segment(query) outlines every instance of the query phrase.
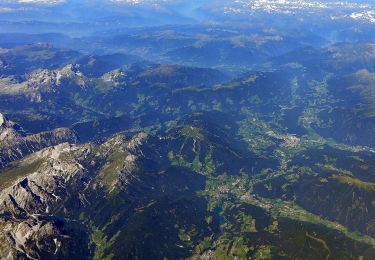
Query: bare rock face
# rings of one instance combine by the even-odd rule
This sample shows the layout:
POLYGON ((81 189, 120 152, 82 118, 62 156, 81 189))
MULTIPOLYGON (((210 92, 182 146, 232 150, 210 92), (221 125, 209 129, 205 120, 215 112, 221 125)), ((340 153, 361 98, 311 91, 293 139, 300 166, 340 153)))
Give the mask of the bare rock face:
POLYGON ((3 126, 4 122, 5 124, 5 119, 4 115, 0 113, 0 127, 3 126))
POLYGON ((13 140, 19 138, 23 135, 23 131, 21 127, 15 123, 7 119, 4 115, 0 113, 0 147, 5 146, 8 141, 13 140))
POLYGON ((0 78, 0 95, 8 96, 19 95, 26 97, 28 101, 32 102, 39 103, 46 99, 47 96, 56 93, 61 93, 67 85, 63 84, 67 81, 77 87, 79 90, 85 88, 87 79, 79 70, 79 65, 70 64, 56 70, 44 69, 38 69, 28 74, 25 79, 16 79, 13 77, 0 78))
POLYGON ((80 187, 85 183, 77 182, 90 173, 80 163, 91 151, 91 145, 75 146, 66 143, 57 146, 45 149, 30 156, 25 164, 25 168, 37 161, 41 162, 35 171, 19 179, 11 186, 3 190, 0 194, 0 226, 6 231, 0 233, 0 241, 7 241, 2 247, 0 258, 11 259, 25 258, 34 259, 40 259, 42 254, 53 255, 57 253, 62 242, 70 237, 67 234, 66 226, 69 225, 68 220, 61 220, 51 215, 51 208, 55 207, 60 203, 69 195, 67 185, 78 183, 80 187))
POLYGON ((83 177, 88 171, 79 163, 91 153, 91 146, 76 146, 65 143, 60 145, 45 149, 32 155, 28 160, 29 165, 36 161, 40 161, 39 165, 35 171, 20 179, 12 186, 3 190, 0 195, 0 199, 3 207, 0 208, 0 214, 10 213, 15 218, 22 218, 32 214, 49 213, 49 209, 53 203, 59 200, 64 195, 64 185, 73 179, 79 177, 83 177))
POLYGON ((77 139, 76 135, 72 130, 65 128, 56 129, 51 131, 30 135, 26 135, 20 126, 13 122, 7 119, 4 115, 0 113, 0 169, 10 162, 16 160, 18 160, 31 153, 47 147, 55 145, 66 142, 72 143, 76 143, 77 139))
POLYGON ((108 82, 112 83, 116 86, 120 85, 126 78, 126 73, 123 71, 119 69, 118 69, 107 72, 101 78, 104 82, 108 82))
POLYGON ((0 227, 3 231, 0 235, 0 259, 34 259, 67 258, 71 248, 83 250, 80 254, 84 257, 90 253, 89 249, 78 245, 77 237, 85 237, 85 226, 69 218, 76 213, 76 208, 84 207, 91 202, 85 196, 85 190, 104 190, 109 193, 118 184, 128 183, 137 178, 138 171, 137 158, 142 155, 140 147, 148 137, 144 134, 140 134, 128 141, 122 136, 117 136, 100 145, 89 144, 75 145, 66 143, 44 149, 28 156, 18 163, 13 172, 8 168, 0 174, 0 182, 5 182, 1 178, 6 175, 13 176, 17 172, 23 173, 0 192, 0 227), (106 171, 106 167, 110 167, 111 171, 106 171), (76 236, 77 232, 82 234, 76 236))
POLYGON ((62 86, 63 81, 69 79, 74 81, 79 87, 84 88, 86 83, 85 84, 85 79, 83 74, 79 70, 79 65, 70 64, 60 69, 54 70, 43 69, 41 70, 37 70, 30 74, 27 79, 24 83, 27 93, 31 94, 40 93, 38 94, 47 93, 54 93, 59 91, 62 86))
POLYGON ((0 219, 0 226, 4 233, 1 238, 7 242, 0 244, 0 252, 4 252, 0 257, 3 259, 41 259, 43 258, 39 252, 47 251, 51 252, 50 256, 57 254, 62 242, 69 238, 69 237, 61 226, 63 223, 56 218, 37 215, 21 221, 7 222, 0 219), (32 245, 29 241, 40 241, 32 245))

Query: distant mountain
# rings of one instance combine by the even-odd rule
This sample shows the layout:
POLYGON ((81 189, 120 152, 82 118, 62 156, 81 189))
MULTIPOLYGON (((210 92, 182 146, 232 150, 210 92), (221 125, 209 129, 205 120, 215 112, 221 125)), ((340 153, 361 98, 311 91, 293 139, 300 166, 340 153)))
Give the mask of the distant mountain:
POLYGON ((35 134, 26 134, 20 126, 13 122, 8 120, 4 115, 0 113, 0 168, 2 168, 10 162, 21 159, 27 155, 47 147, 66 142, 74 143, 77 142, 77 138, 74 132, 68 129, 61 128, 46 132, 35 134))
POLYGON ((78 52, 66 49, 61 49, 55 48, 51 45, 47 43, 35 43, 33 44, 16 47, 10 49, 2 48, 0 52, 0 71, 1 75, 22 75, 26 73, 29 73, 33 70, 40 69, 44 68, 53 69, 72 62, 80 56, 78 52))

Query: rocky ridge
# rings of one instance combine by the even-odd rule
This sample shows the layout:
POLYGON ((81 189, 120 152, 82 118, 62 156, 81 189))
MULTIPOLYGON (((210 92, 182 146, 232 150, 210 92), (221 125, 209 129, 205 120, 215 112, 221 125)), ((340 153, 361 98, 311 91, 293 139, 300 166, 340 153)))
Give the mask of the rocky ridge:
POLYGON ((55 93, 63 91, 61 88, 64 82, 68 81, 73 81, 75 85, 80 88, 85 88, 86 84, 86 79, 84 75, 79 71, 79 65, 69 64, 61 68, 56 70, 44 69, 39 69, 34 71, 27 75, 24 81, 16 80, 13 77, 3 78, 0 79, 0 84, 2 87, 0 91, 0 95, 12 95, 14 94, 27 96, 30 101, 38 103, 42 102, 45 95, 49 93, 55 93))
MULTIPOLYGON (((112 187, 119 183, 131 182, 137 173, 137 159, 141 154, 139 147, 146 138, 146 134, 139 134, 127 141, 123 136, 117 136, 100 145, 89 144, 73 145, 65 143, 36 152, 18 163, 18 168, 26 169, 38 162, 38 166, 30 173, 22 176, 11 185, 0 192, 0 227, 5 231, 0 234, 0 250, 2 259, 39 259, 45 257, 69 257, 69 247, 76 243, 74 236, 75 232, 85 232, 85 226, 70 219, 73 207, 85 207, 89 202, 85 196, 85 190, 102 190, 108 184, 112 187), (104 169, 109 165, 113 155, 120 153, 126 154, 125 159, 116 169, 116 176, 111 183, 102 180, 106 178, 104 169), (74 200, 72 204, 67 203, 74 200)), ((83 256, 89 254, 89 249, 81 247, 83 256)), ((124 189, 126 185, 120 185, 124 189)))
POLYGON ((7 119, 4 115, 0 113, 0 169, 4 167, 7 164, 12 161, 18 160, 29 154, 44 148, 66 142, 73 143, 77 143, 77 137, 75 133, 71 130, 67 128, 60 128, 40 133, 28 135, 25 133, 21 126, 7 119))

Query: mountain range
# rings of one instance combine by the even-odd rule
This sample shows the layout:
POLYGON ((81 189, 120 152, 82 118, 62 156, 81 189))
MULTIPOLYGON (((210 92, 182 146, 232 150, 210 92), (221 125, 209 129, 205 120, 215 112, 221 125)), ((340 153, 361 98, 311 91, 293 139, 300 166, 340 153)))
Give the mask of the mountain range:
POLYGON ((209 1, 0 1, 0 259, 333 259, 375 259, 375 98, 375 33, 373 25, 373 2, 367 1, 209 1))

